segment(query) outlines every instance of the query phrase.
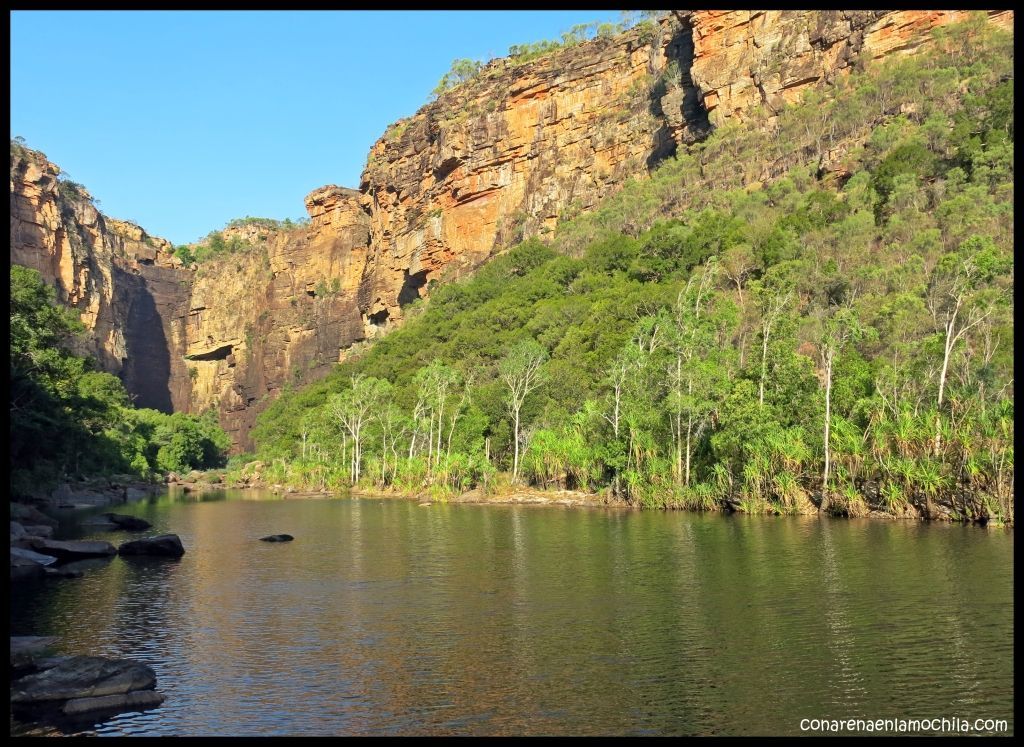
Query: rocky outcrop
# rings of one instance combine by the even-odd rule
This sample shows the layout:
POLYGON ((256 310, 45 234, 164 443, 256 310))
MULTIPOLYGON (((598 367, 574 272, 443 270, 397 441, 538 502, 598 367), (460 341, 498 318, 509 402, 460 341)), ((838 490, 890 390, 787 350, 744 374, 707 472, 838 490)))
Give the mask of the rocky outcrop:
POLYGON ((293 536, 286 534, 277 534, 275 535, 271 535, 260 538, 261 541, 270 542, 289 542, 294 540, 293 536))
MULTIPOLYGON (((120 373, 140 404, 198 412, 214 406, 238 450, 248 449, 255 416, 285 387, 313 380, 403 320, 411 303, 428 295, 432 284, 466 274, 509 245, 529 236, 548 236, 567 215, 590 208, 631 178, 643 178, 655 164, 725 123, 772 116, 787 102, 861 64, 919 49, 935 26, 964 19, 964 11, 675 11, 657 23, 557 51, 531 61, 493 60, 476 76, 394 125, 373 145, 358 190, 326 185, 306 196, 310 225, 287 230, 255 224, 229 229, 254 246, 250 253, 221 255, 191 271, 179 267, 167 244, 98 214, 86 197, 61 194, 54 166, 12 151, 12 260, 41 269, 95 332, 96 348, 108 370, 120 373)), ((989 21, 1012 30, 1012 12, 991 11, 989 21)))

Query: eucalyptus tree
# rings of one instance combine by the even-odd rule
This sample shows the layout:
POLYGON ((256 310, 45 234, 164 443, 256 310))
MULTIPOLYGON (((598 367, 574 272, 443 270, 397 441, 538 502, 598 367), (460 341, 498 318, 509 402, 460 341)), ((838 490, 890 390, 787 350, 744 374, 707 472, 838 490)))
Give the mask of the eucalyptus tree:
POLYGON ((435 466, 440 463, 442 438, 444 430, 444 422, 445 413, 452 391, 461 385, 461 377, 459 372, 436 357, 431 363, 417 372, 415 379, 418 395, 418 403, 429 414, 427 438, 427 454, 428 470, 432 472, 435 466))
POLYGON ((546 377, 543 366, 548 358, 548 352, 531 338, 516 343, 499 363, 499 374, 508 391, 506 405, 509 414, 513 420, 514 456, 512 478, 513 483, 518 479, 521 435, 521 412, 527 397, 545 382, 546 377))
POLYGON ((937 457, 941 450, 941 418, 951 358, 958 343, 972 330, 993 314, 995 308, 991 294, 984 293, 984 286, 1003 263, 991 239, 975 236, 965 241, 958 252, 945 255, 938 263, 932 275, 927 294, 927 304, 937 330, 943 339, 943 357, 939 373, 933 454, 937 457))
POLYGON ((689 487, 694 443, 699 441, 713 414, 713 392, 717 363, 713 349, 715 345, 713 323, 709 313, 718 266, 715 262, 708 262, 698 275, 692 276, 678 295, 671 314, 670 345, 673 360, 668 367, 670 420, 674 451, 673 470, 676 483, 689 487))
POLYGON ((377 410, 385 400, 386 382, 380 379, 360 375, 352 375, 350 387, 332 396, 328 403, 329 411, 342 425, 354 444, 350 463, 351 484, 356 485, 361 477, 362 454, 366 426, 370 420, 371 414, 377 410))
POLYGON ((839 355, 849 342, 857 339, 864 333, 857 317, 849 307, 832 307, 826 312, 826 316, 821 321, 821 329, 818 338, 818 350, 825 390, 825 406, 823 431, 824 463, 822 481, 821 511, 827 511, 829 506, 829 482, 831 462, 830 436, 831 424, 831 401, 834 367, 839 355))
POLYGON ((758 404, 763 407, 764 401, 769 341, 771 334, 779 319, 794 301, 795 296, 791 285, 785 282, 770 276, 757 286, 754 294, 761 318, 761 338, 762 344, 758 393, 758 404))

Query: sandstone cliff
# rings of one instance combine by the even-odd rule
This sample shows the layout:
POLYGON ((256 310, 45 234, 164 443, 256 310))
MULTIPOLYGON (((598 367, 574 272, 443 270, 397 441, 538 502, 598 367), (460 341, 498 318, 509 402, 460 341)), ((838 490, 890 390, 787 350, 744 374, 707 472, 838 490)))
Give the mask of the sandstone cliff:
POLYGON ((46 280, 56 287, 59 301, 77 309, 90 334, 82 352, 93 355, 104 370, 120 375, 138 405, 168 411, 189 409, 188 379, 181 353, 185 343, 184 317, 187 310, 191 275, 172 255, 170 242, 150 235, 133 223, 108 218, 97 210, 89 194, 81 186, 59 179, 60 171, 41 154, 12 142, 10 179, 11 219, 11 263, 38 269, 46 280))
MULTIPOLYGON (((963 19, 962 11, 677 11, 655 25, 580 44, 519 65, 512 59, 493 60, 479 74, 390 128, 372 148, 358 190, 326 186, 306 197, 309 226, 244 236, 256 249, 211 260, 194 273, 176 267, 166 242, 147 237, 139 229, 104 219, 85 198, 62 203, 54 171, 30 158, 12 166, 12 261, 40 268, 95 331, 97 349, 108 368, 121 373, 132 391, 142 392, 147 379, 161 382, 175 408, 196 411, 215 406, 239 449, 249 446, 248 430, 264 404, 286 386, 318 377, 360 345, 399 323, 408 304, 429 294, 429 283, 469 273, 496 252, 525 237, 549 234, 564 214, 584 210, 716 126, 771 114, 806 90, 865 62, 914 51, 927 41, 932 27, 963 19), (138 331, 147 323, 157 332, 146 340, 138 331)), ((991 11, 989 21, 1012 29, 1012 12, 991 11)))

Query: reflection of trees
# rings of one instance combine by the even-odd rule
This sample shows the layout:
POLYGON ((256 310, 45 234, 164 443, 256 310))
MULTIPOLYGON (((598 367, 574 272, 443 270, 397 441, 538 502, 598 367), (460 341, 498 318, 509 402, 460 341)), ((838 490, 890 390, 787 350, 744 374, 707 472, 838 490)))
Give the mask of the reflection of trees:
POLYGON ((179 532, 188 551, 182 561, 113 559, 105 569, 46 587, 26 632, 61 634, 68 652, 125 655, 157 664, 160 689, 169 694, 159 722, 177 733, 644 733, 794 732, 800 717, 859 712, 883 715, 931 712, 939 699, 960 703, 1005 689, 1012 674, 1012 579, 992 573, 1006 564, 1007 541, 971 529, 850 521, 498 506, 418 505, 403 500, 366 500, 156 503, 144 514, 158 530, 179 532), (285 530, 297 537, 294 543, 262 544, 256 538, 285 530))

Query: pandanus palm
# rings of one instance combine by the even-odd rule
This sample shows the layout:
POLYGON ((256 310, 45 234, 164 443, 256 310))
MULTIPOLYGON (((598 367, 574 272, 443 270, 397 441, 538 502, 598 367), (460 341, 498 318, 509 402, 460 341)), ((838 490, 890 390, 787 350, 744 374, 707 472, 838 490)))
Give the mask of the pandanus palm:
POLYGON ((891 435, 895 444, 897 452, 901 457, 906 458, 912 456, 916 442, 919 436, 917 423, 913 413, 908 410, 901 410, 892 425, 891 435))
POLYGON ((733 478, 728 461, 715 463, 712 469, 712 476, 714 484, 719 494, 725 498, 731 498, 733 493, 733 478))
POLYGON ((804 433, 802 428, 796 427, 786 430, 786 437, 783 442, 781 452, 783 468, 791 472, 798 478, 802 472, 802 467, 807 463, 811 456, 811 451, 804 439, 804 433))
POLYGON ((906 496, 902 487, 897 482, 888 481, 882 485, 880 491, 883 502, 883 504, 890 513, 902 513, 906 508, 907 503, 906 496))
POLYGON ((941 472, 941 463, 932 459, 923 459, 918 462, 914 471, 914 478, 915 482, 925 497, 926 505, 926 518, 933 518, 932 502, 949 484, 948 477, 941 472))

